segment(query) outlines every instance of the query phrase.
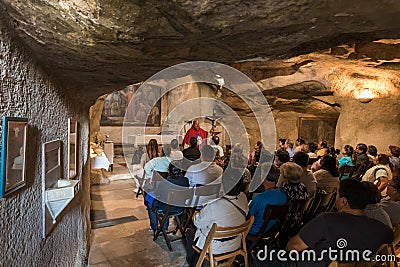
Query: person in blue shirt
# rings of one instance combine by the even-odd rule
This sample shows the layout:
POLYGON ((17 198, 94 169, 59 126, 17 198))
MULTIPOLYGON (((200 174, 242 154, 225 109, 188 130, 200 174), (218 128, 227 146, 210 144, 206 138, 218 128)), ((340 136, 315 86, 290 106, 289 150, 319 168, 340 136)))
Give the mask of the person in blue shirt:
POLYGON ((345 165, 349 166, 353 166, 352 157, 354 151, 353 147, 349 145, 345 145, 342 151, 343 157, 342 157, 338 160, 339 164, 339 167, 345 166, 345 165))
MULTIPOLYGON (((265 190, 265 191, 261 193, 254 196, 250 204, 249 209, 249 215, 255 217, 254 222, 249 232, 251 234, 257 234, 260 230, 264 221, 263 216, 265 208, 268 204, 275 205, 281 205, 287 203, 286 194, 283 190, 277 188, 276 184, 279 178, 280 172, 278 168, 274 165, 270 163, 263 163, 261 170, 261 175, 266 177, 265 178, 262 184, 265 190), (270 169, 267 175, 264 174, 270 169)), ((273 220, 269 222, 266 228, 267 232, 278 220, 273 220)))

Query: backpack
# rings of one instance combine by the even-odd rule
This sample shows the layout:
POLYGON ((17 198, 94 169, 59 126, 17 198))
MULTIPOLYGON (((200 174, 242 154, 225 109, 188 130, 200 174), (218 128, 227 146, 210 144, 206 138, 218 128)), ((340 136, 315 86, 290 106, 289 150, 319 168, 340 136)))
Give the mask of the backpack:
POLYGON ((386 168, 382 167, 379 167, 375 169, 373 174, 374 180, 374 185, 379 186, 380 184, 380 178, 376 178, 376 174, 378 170, 385 170, 387 172, 386 168))

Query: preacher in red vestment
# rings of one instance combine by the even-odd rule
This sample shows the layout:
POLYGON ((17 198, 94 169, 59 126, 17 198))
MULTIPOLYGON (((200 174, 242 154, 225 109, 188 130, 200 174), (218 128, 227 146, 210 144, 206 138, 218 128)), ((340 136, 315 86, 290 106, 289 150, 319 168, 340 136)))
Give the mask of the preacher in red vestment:
POLYGON ((208 132, 200 128, 200 124, 198 120, 194 120, 192 126, 186 133, 182 144, 183 148, 185 145, 186 144, 190 146, 190 140, 192 137, 196 138, 197 142, 197 146, 198 146, 200 150, 203 146, 207 144, 207 142, 208 132))

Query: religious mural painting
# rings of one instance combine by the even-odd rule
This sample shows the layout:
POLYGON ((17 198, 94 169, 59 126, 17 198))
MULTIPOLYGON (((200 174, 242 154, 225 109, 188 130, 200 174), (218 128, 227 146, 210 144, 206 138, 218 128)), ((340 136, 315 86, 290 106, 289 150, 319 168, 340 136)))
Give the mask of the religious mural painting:
POLYGON ((304 139, 307 143, 312 142, 317 143, 321 140, 326 140, 329 146, 334 146, 335 140, 335 135, 337 120, 337 118, 317 117, 299 117, 299 124, 298 137, 304 139))
POLYGON ((137 92, 140 84, 128 86, 122 90, 114 92, 108 95, 104 102, 104 105, 100 123, 101 126, 122 126, 123 124, 135 126, 160 126, 161 120, 161 100, 157 101, 153 107, 152 105, 160 96, 162 90, 141 90, 137 92), (132 100, 133 102, 129 104, 132 100))

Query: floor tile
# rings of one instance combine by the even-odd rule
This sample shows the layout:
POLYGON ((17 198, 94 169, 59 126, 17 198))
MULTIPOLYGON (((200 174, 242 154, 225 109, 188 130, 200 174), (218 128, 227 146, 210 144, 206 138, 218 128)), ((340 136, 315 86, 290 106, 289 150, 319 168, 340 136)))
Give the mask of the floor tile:
MULTIPOLYGON (((137 198, 133 190, 135 184, 132 179, 115 180, 111 179, 110 185, 98 185, 92 186, 91 191, 92 207, 91 214, 92 220, 110 220, 130 216, 134 216, 138 220, 125 222, 112 226, 96 229, 92 229, 91 244, 91 249, 89 257, 89 266, 99 267, 150 266, 186 266, 185 257, 186 253, 181 239, 172 243, 174 252, 169 251, 162 236, 153 242, 153 233, 148 231, 149 225, 149 221, 147 211, 143 203, 143 197, 142 195, 137 198)), ((109 177, 124 177, 125 174, 129 174, 128 168, 115 165, 113 172, 108 172, 109 177)), ((123 162, 122 158, 117 161, 123 162)))

